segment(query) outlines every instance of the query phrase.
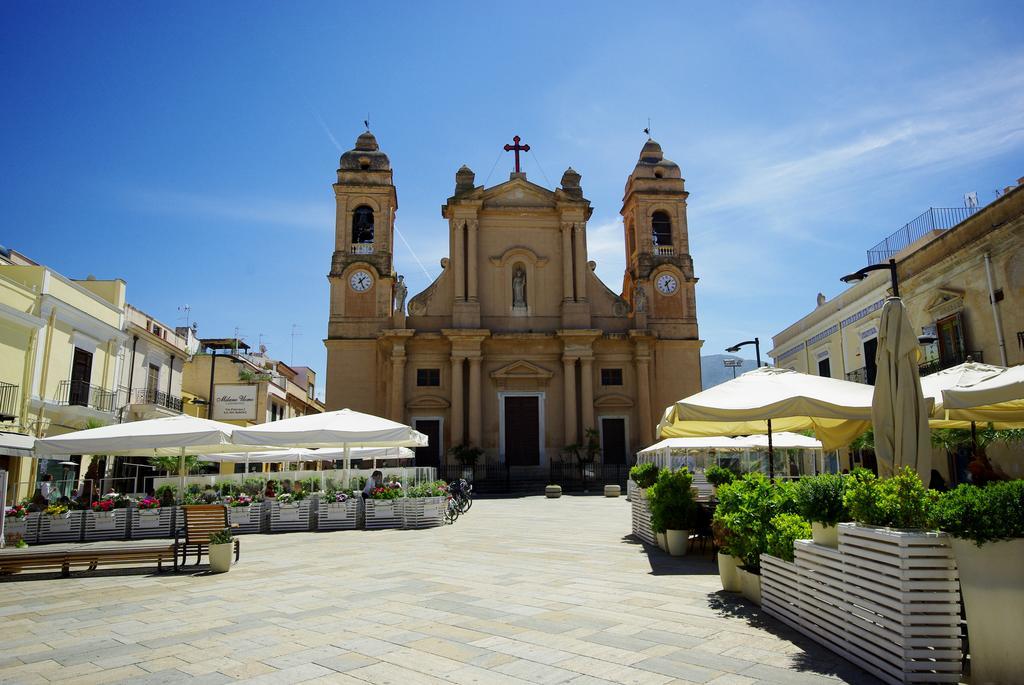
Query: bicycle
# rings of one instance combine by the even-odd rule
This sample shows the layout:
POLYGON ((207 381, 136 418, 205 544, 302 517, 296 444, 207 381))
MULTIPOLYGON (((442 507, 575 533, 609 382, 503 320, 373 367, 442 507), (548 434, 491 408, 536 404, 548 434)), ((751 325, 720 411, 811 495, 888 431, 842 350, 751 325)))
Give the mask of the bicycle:
POLYGON ((463 479, 451 482, 450 491, 453 500, 456 504, 460 514, 465 514, 472 506, 473 501, 472 496, 472 484, 463 479))
POLYGON ((453 524, 457 519, 460 513, 458 505, 454 497, 449 493, 445 504, 444 517, 446 524, 453 524))

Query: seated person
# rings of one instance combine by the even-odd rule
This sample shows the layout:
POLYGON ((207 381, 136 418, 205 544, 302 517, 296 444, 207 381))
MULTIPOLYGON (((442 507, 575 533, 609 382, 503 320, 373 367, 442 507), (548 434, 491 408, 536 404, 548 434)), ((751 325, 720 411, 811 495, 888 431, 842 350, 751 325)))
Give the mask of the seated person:
POLYGON ((381 471, 375 470, 367 480, 362 492, 364 499, 368 499, 373 491, 375 489, 383 484, 383 475, 381 471))

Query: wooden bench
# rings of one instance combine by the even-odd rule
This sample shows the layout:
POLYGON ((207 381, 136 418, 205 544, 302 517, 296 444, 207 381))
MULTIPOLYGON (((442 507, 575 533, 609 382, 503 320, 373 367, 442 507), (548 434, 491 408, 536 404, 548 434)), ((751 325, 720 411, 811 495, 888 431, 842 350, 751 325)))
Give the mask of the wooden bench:
POLYGON ((7 548, 0 550, 0 574, 11 574, 26 570, 60 570, 62 576, 68 577, 73 567, 83 567, 88 570, 94 570, 100 565, 133 565, 156 562, 158 571, 163 571, 163 563, 170 562, 177 571, 177 550, 173 542, 163 540, 139 542, 106 542, 78 544, 50 545, 40 548, 29 548, 25 549, 7 548))
MULTIPOLYGON (((227 528, 235 528, 238 524, 230 524, 228 512, 226 505, 213 504, 213 505, 185 505, 180 509, 184 514, 184 526, 176 531, 174 546, 176 550, 180 551, 182 566, 186 563, 188 553, 193 550, 196 555, 196 565, 200 562, 202 555, 208 551, 210 536, 227 528)), ((240 555, 239 538, 234 538, 233 542, 236 563, 240 555)))

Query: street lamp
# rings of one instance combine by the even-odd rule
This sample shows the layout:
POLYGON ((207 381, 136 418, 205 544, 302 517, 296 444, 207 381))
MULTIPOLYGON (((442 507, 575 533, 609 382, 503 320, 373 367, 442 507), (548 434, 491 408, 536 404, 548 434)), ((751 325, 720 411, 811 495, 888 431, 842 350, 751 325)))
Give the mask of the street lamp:
POLYGON ((890 270, 891 285, 894 297, 899 297, 898 280, 895 259, 889 259, 888 264, 876 264, 870 265, 850 274, 843 276, 840 280, 845 283, 849 283, 858 282, 864 280, 869 272, 883 270, 890 270))
MULTIPOLYGON (((741 342, 734 345, 726 349, 727 352, 735 353, 745 346, 754 345, 755 351, 757 368, 761 368, 761 360, 759 342, 759 338, 755 337, 754 339, 741 342)), ((774 479, 774 453, 772 437, 772 424, 771 419, 767 419, 767 426, 768 447, 769 461, 769 477, 772 482, 774 479)))

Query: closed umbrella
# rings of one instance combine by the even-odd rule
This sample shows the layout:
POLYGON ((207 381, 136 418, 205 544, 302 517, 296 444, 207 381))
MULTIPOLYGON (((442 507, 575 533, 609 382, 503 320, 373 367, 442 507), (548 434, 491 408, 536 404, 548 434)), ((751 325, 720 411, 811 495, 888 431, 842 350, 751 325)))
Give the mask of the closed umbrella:
POLYGON ((929 482, 931 467, 931 448, 928 418, 933 404, 923 396, 918 366, 920 351, 917 336, 909 320, 902 299, 890 296, 885 303, 880 317, 876 362, 877 372, 871 408, 875 450, 880 476, 890 476, 902 466, 910 466, 925 483, 929 482))

